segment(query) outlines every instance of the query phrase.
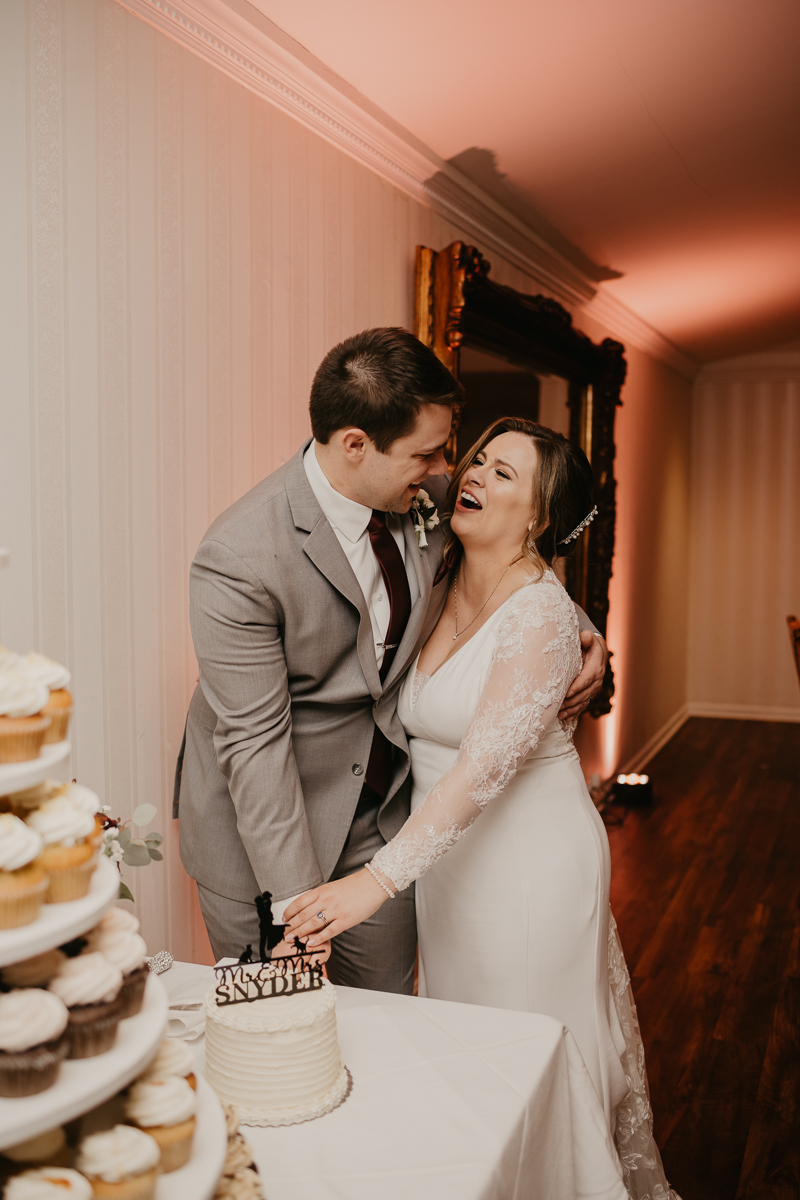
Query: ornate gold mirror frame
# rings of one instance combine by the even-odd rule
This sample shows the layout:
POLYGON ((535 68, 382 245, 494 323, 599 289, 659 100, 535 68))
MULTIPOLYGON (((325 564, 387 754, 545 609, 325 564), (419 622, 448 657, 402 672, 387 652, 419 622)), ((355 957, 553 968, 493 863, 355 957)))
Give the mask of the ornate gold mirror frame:
MULTIPOLYGON (((490 355, 504 370, 523 370, 538 378, 556 377, 564 382, 569 438, 584 450, 593 468, 598 515, 581 539, 574 557, 567 561, 566 584, 571 595, 601 631, 606 632, 615 530, 614 419, 627 369, 623 345, 608 338, 598 345, 573 327, 570 314, 557 302, 541 295, 529 296, 489 279, 490 265, 475 248, 456 241, 441 252, 417 246, 415 297, 415 333, 458 378, 465 351, 482 362, 490 355)), ((467 376, 461 373, 468 391, 465 406, 456 415, 447 456, 452 464, 469 446, 459 444, 459 426, 483 428, 499 415, 520 415, 491 410, 477 389, 471 397, 467 376)), ((604 684, 588 710, 596 717, 609 712, 615 687, 610 661, 604 684)), ((538 390, 533 396, 533 419, 538 419, 538 390)))

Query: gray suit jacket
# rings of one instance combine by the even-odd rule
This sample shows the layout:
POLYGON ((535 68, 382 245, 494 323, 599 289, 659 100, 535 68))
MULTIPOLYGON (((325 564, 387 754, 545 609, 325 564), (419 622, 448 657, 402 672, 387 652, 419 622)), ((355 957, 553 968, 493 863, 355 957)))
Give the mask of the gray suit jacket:
MULTIPOLYGON (((420 593, 385 683, 380 683, 368 606, 348 561, 307 480, 301 458, 306 447, 222 514, 210 527, 191 566, 189 617, 201 676, 188 713, 180 793, 180 853, 186 869, 201 885, 224 897, 252 903, 255 895, 268 889, 278 901, 328 880, 345 845, 364 778, 376 723, 395 747, 393 782, 379 813, 380 832, 389 840, 408 816, 408 746, 395 710, 402 677, 437 621, 446 593, 446 582, 432 585, 442 557, 443 537, 440 528, 428 534, 428 547, 420 551, 410 518, 403 518, 408 560, 417 572, 420 593)), ((426 481, 426 488, 441 510, 448 481, 444 476, 426 481)))

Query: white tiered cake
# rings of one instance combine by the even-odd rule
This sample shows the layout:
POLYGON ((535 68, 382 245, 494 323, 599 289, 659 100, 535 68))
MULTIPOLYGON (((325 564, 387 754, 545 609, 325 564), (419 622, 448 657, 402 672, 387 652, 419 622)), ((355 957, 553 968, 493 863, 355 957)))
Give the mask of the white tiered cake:
POLYGON ((206 1075, 219 1097, 233 1105, 245 1125, 279 1126, 300 1123, 323 1115, 339 1105, 349 1090, 349 1076, 341 1060, 337 1036, 334 986, 299 963, 297 976, 275 974, 274 967, 267 963, 232 967, 218 973, 219 983, 206 994, 206 1075), (291 994, 273 994, 276 979, 278 993, 295 978, 301 986, 291 994))

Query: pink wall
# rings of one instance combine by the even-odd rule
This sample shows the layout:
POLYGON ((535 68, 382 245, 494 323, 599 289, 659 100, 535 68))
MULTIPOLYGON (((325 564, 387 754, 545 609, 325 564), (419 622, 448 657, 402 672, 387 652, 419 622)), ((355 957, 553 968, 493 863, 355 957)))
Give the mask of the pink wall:
MULTIPOLYGON (((627 348, 628 374, 616 423, 617 529, 610 599, 608 638, 614 657, 617 692, 610 716, 597 720, 583 719, 578 741, 585 772, 607 778, 636 755, 684 708, 687 697, 687 671, 691 383, 633 347, 627 348)), ((596 341, 607 335, 599 323, 581 316, 575 322, 596 341)))

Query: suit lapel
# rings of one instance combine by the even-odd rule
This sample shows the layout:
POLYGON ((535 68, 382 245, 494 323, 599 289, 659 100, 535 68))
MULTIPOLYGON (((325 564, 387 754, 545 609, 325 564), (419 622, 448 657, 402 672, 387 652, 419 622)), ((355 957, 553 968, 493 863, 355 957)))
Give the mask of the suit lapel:
POLYGON ((367 686, 376 700, 383 692, 377 665, 370 614, 361 588, 333 529, 321 509, 307 478, 302 460, 308 441, 287 466, 286 492, 296 528, 309 532, 302 545, 303 551, 332 586, 357 609, 360 618, 357 639, 357 652, 367 686))

